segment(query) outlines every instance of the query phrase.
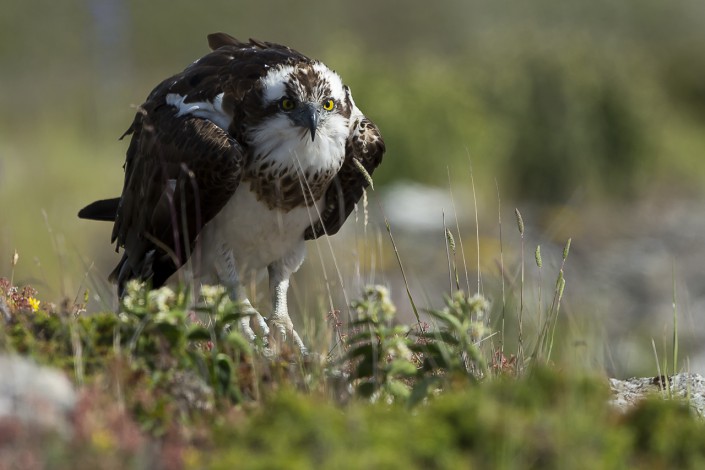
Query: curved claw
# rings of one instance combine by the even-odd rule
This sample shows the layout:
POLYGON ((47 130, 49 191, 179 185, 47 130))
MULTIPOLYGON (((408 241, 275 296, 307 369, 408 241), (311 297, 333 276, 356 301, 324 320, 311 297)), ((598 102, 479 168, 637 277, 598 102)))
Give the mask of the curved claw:
POLYGON ((292 328, 291 332, 292 336, 292 340, 303 356, 307 356, 308 354, 308 350, 301 339, 298 333, 292 328))
POLYGON ((303 356, 307 356, 309 353, 307 348, 289 320, 288 324, 275 321, 273 323, 272 328, 276 334, 280 339, 282 343, 286 342, 288 337, 296 348, 303 356))
POLYGON ((270 333, 270 329, 265 318, 258 312, 255 312, 255 320, 257 324, 257 325, 262 332, 263 337, 267 338, 268 337, 270 333))
POLYGON ((270 330, 266 320, 258 311, 252 308, 245 311, 248 315, 240 319, 240 328, 248 341, 253 344, 255 344, 258 336, 253 329, 251 323, 253 317, 257 327, 262 331, 261 336, 264 346, 268 348, 270 330))
POLYGON ((245 317, 240 320, 240 328, 248 341, 254 344, 256 337, 256 335, 251 327, 249 323, 249 317, 245 317))

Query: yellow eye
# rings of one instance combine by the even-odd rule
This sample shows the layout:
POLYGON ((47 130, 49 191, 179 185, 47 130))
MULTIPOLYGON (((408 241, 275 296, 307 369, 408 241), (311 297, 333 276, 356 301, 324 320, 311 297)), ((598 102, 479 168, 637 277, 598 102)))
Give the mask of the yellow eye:
POLYGON ((329 111, 333 110, 335 106, 335 104, 334 100, 330 99, 328 99, 323 102, 323 106, 324 110, 329 111))
POLYGON ((296 106, 296 103, 292 100, 288 98, 284 97, 280 101, 279 105, 282 110, 287 111, 293 110, 296 106))

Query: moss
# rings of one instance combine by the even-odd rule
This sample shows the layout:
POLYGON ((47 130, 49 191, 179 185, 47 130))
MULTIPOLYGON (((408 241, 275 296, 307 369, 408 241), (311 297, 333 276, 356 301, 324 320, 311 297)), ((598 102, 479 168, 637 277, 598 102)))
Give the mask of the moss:
POLYGON ((230 422, 215 431, 218 438, 211 468, 361 468, 556 468, 666 468, 673 464, 678 468, 698 468, 705 453, 702 445, 705 429, 681 404, 657 402, 650 403, 621 418, 606 405, 606 386, 599 378, 576 377, 547 370, 524 379, 491 381, 481 386, 444 393, 411 414, 401 406, 355 402, 341 409, 316 397, 285 390, 263 403, 251 416, 234 429, 230 422), (536 394, 538 399, 526 399, 536 394))

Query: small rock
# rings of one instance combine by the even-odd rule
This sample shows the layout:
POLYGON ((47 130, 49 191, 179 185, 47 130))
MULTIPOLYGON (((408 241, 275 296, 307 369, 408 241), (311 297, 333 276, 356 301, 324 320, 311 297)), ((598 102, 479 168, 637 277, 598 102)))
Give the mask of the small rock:
POLYGON ((613 393, 613 397, 610 402, 615 407, 621 411, 626 411, 640 401, 648 396, 660 396, 664 398, 687 400, 691 408, 701 417, 705 417, 705 378, 698 374, 683 373, 665 377, 667 376, 640 378, 632 378, 625 380, 609 379, 611 389, 613 393))
POLYGON ((68 437, 72 432, 70 415, 76 402, 76 394, 71 383, 63 373, 55 369, 38 365, 29 359, 14 355, 0 355, 0 422, 18 422, 25 426, 44 431, 56 431, 68 437))

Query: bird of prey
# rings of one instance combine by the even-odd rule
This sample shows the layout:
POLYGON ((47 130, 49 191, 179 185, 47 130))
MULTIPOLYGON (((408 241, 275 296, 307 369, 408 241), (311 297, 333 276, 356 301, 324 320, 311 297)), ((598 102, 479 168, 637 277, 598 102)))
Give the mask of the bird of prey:
POLYGON ((146 281, 155 289, 177 273, 189 273, 187 278, 197 282, 210 281, 224 285, 233 299, 242 303, 248 316, 241 320, 242 331, 254 341, 256 324, 266 340, 270 331, 290 340, 305 354, 306 350, 288 315, 287 294, 290 276, 300 268, 305 255, 305 241, 336 233, 359 201, 386 149, 378 128, 355 105, 350 90, 329 67, 286 46, 254 40, 241 42, 222 32, 207 36, 211 52, 192 63, 185 70, 163 81, 150 93, 123 137, 131 135, 124 166, 125 177, 121 197, 93 202, 78 213, 80 218, 114 221, 111 241, 124 254, 109 278, 118 284, 118 294, 122 297, 127 280, 146 281), (273 312, 268 322, 250 303, 243 285, 245 277, 267 267, 273 312))

